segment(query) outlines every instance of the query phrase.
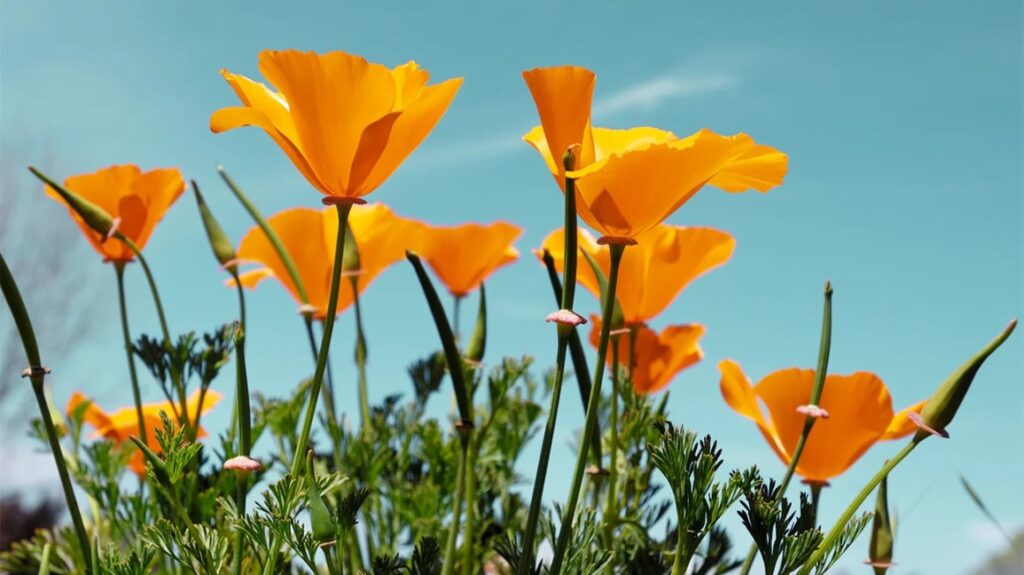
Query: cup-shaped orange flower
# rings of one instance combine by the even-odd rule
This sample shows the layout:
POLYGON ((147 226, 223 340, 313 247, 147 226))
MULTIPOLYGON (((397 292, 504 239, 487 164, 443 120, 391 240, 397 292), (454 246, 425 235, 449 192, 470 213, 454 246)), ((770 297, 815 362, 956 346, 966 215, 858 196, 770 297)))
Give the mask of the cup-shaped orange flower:
MULTIPOLYGON (((631 325, 634 340, 632 344, 633 362, 631 373, 632 385, 637 394, 653 394, 667 387, 678 374, 699 362, 703 357, 703 351, 698 342, 705 333, 704 325, 694 324, 668 325, 659 333, 644 324, 631 325)), ((629 334, 623 334, 618 337, 617 361, 620 366, 629 368, 631 347, 629 334)), ((591 329, 589 340, 594 347, 598 346, 601 327, 600 315, 591 315, 591 329)), ((607 358, 607 366, 612 367, 615 359, 610 352, 607 358)))
POLYGON ((361 198, 380 186, 426 137, 447 109, 463 81, 459 78, 427 86, 429 74, 412 61, 392 69, 340 51, 321 54, 291 50, 267 51, 259 54, 259 69, 276 91, 263 84, 223 69, 222 74, 243 105, 215 111, 210 120, 211 131, 219 133, 242 126, 260 127, 276 142, 311 185, 329 198, 348 200, 361 198))
MULTIPOLYGON (((733 253, 736 241, 728 233, 710 228, 673 226, 661 224, 637 236, 638 245, 624 251, 620 265, 616 297, 622 310, 624 321, 629 324, 643 324, 661 313, 694 279, 727 262, 733 253)), ((578 233, 578 245, 581 252, 589 255, 597 262, 606 279, 610 273, 611 259, 609 247, 598 244, 591 234, 581 229, 578 233)), ((563 271, 564 232, 560 229, 548 234, 537 253, 539 258, 545 249, 551 254, 559 271, 563 271)), ((596 297, 600 299, 600 288, 592 267, 582 258, 577 267, 577 281, 596 297)))
POLYGON ((428 264, 453 295, 457 297, 465 296, 476 288, 499 268, 518 259, 519 251, 512 245, 521 233, 521 229, 511 223, 500 221, 486 225, 471 223, 454 226, 434 226, 421 223, 419 242, 415 250, 428 264))
POLYGON ((813 369, 788 368, 771 373, 754 386, 735 361, 725 360, 718 364, 722 374, 721 393, 731 408, 754 422, 777 455, 788 465, 804 426, 806 412, 815 412, 820 416, 809 436, 795 471, 809 483, 824 484, 843 473, 878 441, 897 439, 917 431, 917 427, 909 417, 910 412, 921 413, 925 400, 894 414, 891 397, 884 382, 872 372, 858 372, 848 375, 827 374, 818 410, 809 410, 806 405, 811 395, 815 374, 813 369), (763 412, 759 402, 767 406, 767 417, 763 412))
MULTIPOLYGON (((338 221, 332 209, 293 208, 271 216, 267 221, 293 260, 316 319, 324 319, 328 308, 332 267, 334 262, 338 221)), ((364 206, 354 206, 349 214, 348 223, 359 254, 360 269, 346 272, 357 274, 356 283, 361 294, 382 271, 404 256, 406 250, 418 245, 419 225, 415 222, 398 216, 384 204, 377 203, 364 206)), ((301 306, 303 302, 296 287, 273 246, 259 226, 252 228, 241 240, 237 253, 240 260, 259 263, 261 267, 241 273, 239 278, 244 287, 253 288, 262 280, 271 277, 277 278, 301 306)), ((340 314, 354 301, 351 281, 340 283, 337 309, 340 314)))
MULTIPOLYGON (((118 231, 133 242, 141 250, 145 246, 156 225, 185 189, 184 181, 178 169, 154 169, 144 173, 137 165, 115 165, 90 173, 69 177, 64 182, 64 187, 106 211, 114 220, 118 231)), ((94 249, 108 261, 125 262, 133 260, 134 254, 127 245, 116 239, 106 239, 90 227, 73 208, 66 203, 56 191, 46 185, 46 193, 66 206, 70 214, 94 249)))
MULTIPOLYGON (((66 412, 71 416, 83 403, 87 403, 82 420, 95 428, 94 438, 102 437, 118 445, 128 442, 131 436, 140 436, 135 406, 123 407, 109 414, 80 392, 74 392, 67 405, 66 412)), ((169 403, 165 401, 144 404, 142 408, 144 421, 147 429, 147 446, 159 453, 161 449, 154 430, 162 428, 161 412, 165 414, 176 426, 175 408, 169 403)), ((194 423, 199 415, 205 414, 221 400, 221 394, 213 390, 207 390, 200 410, 200 390, 195 390, 187 400, 187 411, 189 421, 194 423)), ((136 450, 129 461, 129 467, 138 474, 145 474, 145 463, 142 453, 136 450)), ((207 432, 201 427, 197 431, 197 438, 205 437, 207 432)))
POLYGON ((661 222, 709 183, 728 192, 742 192, 752 189, 765 192, 781 183, 787 170, 788 156, 770 147, 757 144, 743 133, 725 137, 704 129, 683 139, 667 131, 645 127, 617 130, 591 126, 591 105, 596 76, 584 68, 564 66, 530 70, 523 74, 537 107, 541 123, 523 138, 538 151, 561 186, 566 175, 576 180, 577 212, 586 223, 613 242, 628 243, 639 241, 636 236, 661 222), (567 148, 578 146, 576 168, 566 174, 561 159, 567 148))

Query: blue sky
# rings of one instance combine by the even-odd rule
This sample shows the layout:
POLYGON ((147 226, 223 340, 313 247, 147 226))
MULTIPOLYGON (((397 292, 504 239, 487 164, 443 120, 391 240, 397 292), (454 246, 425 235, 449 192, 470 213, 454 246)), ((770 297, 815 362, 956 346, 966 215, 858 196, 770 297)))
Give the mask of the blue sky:
MULTIPOLYGON (((783 472, 752 424, 732 413, 718 395, 717 361, 737 359, 755 380, 781 367, 814 365, 823 282, 829 278, 836 287, 832 371, 873 370, 888 383, 897 409, 925 397, 952 369, 1022 312, 1024 292, 1024 179, 1022 175, 1022 8, 1020 2, 868 2, 819 4, 632 2, 400 3, 304 3, 300 9, 250 3, 0 2, 0 114, 3 152, 43 164, 48 150, 53 175, 62 177, 116 163, 179 167, 203 186, 210 204, 231 236, 239 239, 251 224, 217 178, 214 166, 222 162, 267 215, 295 205, 318 206, 319 198, 269 138, 253 128, 216 136, 208 131, 209 113, 235 100, 217 71, 222 68, 256 77, 256 54, 264 48, 343 49, 392 66, 413 58, 439 79, 462 75, 466 82, 446 116, 422 146, 374 196, 402 214, 442 224, 507 219, 523 227, 522 261, 497 273, 488 285, 492 322, 490 356, 531 354, 544 368, 552 362, 555 338, 541 318, 553 308, 546 277, 527 251, 560 222, 560 196, 536 153, 518 139, 537 122, 520 70, 569 62, 598 72, 594 121, 614 128, 649 124, 685 135, 704 126, 724 134, 742 131, 791 155, 786 185, 766 195, 728 195, 709 188, 669 219, 671 223, 720 227, 738 238, 731 263, 694 283, 656 323, 705 323, 705 361, 675 380, 669 407, 673 420, 716 435, 734 467, 757 463, 769 474, 783 472)), ((945 442, 929 441, 891 478, 890 492, 901 518, 896 557, 907 573, 961 573, 1000 544, 960 489, 956 474, 966 473, 1005 525, 1024 528, 1024 501, 1014 477, 1024 477, 1024 338, 1018 333, 987 363, 945 442)), ((184 196, 160 226, 146 249, 165 298, 172 330, 202 329, 234 318, 234 300, 206 246, 191 197, 184 196)), ((402 263, 384 274, 366 294, 372 400, 407 388, 404 365, 436 347, 435 334, 411 270, 402 263)), ((270 394, 283 392, 312 370, 294 304, 279 286, 268 284, 250 295, 251 384, 270 394)), ((108 292, 95 303, 111 321, 54 383, 58 403, 79 387, 113 405, 128 402, 112 276, 97 259, 87 263, 108 292)), ((879 445, 823 494, 823 518, 827 524, 897 445, 879 445)), ((341 317, 333 357, 343 390, 351 380, 352 318, 341 317)), ((136 330, 157 331, 141 276, 134 269, 128 281, 136 330)), ((563 402, 559 447, 583 418, 574 400, 563 402)), ((563 498, 570 470, 553 466, 549 495, 563 498)), ((859 541, 847 561, 854 573, 867 543, 859 541)), ((226 424, 227 408, 210 417, 211 428, 226 424)), ((596 302, 583 298, 583 312, 596 311, 596 302)), ((40 202, 50 202, 35 188, 24 188, 40 202)), ((354 410, 354 395, 338 398, 354 410)), ((532 471, 536 450, 524 460, 532 471)))

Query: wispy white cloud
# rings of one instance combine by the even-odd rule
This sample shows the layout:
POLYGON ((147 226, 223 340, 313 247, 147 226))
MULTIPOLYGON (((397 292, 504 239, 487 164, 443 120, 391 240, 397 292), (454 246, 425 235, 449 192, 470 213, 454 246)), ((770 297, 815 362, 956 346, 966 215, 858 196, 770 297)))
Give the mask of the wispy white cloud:
MULTIPOLYGON (((663 74, 623 88, 595 101, 592 111, 595 120, 604 121, 629 112, 639 110, 650 111, 674 100, 707 95, 732 89, 740 83, 740 78, 734 74, 723 72, 700 73, 689 71, 682 71, 663 74)), ((521 139, 524 131, 517 132, 509 130, 461 140, 423 150, 414 160, 416 165, 431 168, 506 156, 519 150, 527 151, 529 147, 521 139)))
POLYGON ((735 75, 719 72, 705 74, 681 73, 663 75, 625 88, 597 101, 593 107, 593 115, 598 118, 610 117, 621 113, 639 109, 646 110, 654 109, 671 100, 706 95, 731 89, 739 84, 739 78, 735 75))

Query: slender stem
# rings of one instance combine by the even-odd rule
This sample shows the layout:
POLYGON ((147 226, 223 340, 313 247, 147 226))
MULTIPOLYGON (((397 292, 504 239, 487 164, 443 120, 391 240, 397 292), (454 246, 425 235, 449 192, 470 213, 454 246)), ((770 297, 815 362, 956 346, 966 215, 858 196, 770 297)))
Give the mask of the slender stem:
POLYGON ((471 443, 467 454, 465 488, 465 503, 466 507, 464 527, 463 543, 464 547, 462 565, 462 575, 473 575, 475 566, 475 540, 477 496, 477 477, 475 471, 475 466, 483 433, 477 433, 471 443))
POLYGON ((619 378, 619 336, 613 336, 611 340, 612 357, 611 378, 612 388, 610 392, 610 412, 609 423, 610 439, 609 452, 610 456, 607 499, 604 520, 606 533, 606 540, 609 545, 613 544, 612 537, 618 514, 617 505, 617 495, 618 435, 618 399, 620 383, 619 378))
MULTIPOLYGON (((827 373, 831 342, 832 300, 833 289, 830 282, 825 282, 822 324, 819 347, 819 352, 810 402, 811 405, 818 406, 822 394, 827 373)), ((794 475, 811 431, 816 421, 815 417, 806 417, 802 432, 799 438, 780 486, 777 497, 782 499, 794 475)), ((752 567, 758 550, 756 544, 752 544, 741 568, 740 575, 748 575, 752 567)))
POLYGON ((457 535, 459 531, 461 512, 463 502, 467 463, 468 447, 468 442, 462 441, 458 459, 456 483, 453 506, 453 518, 447 537, 445 554, 444 554, 442 575, 450 575, 454 574, 455 564, 457 535))
POLYGON ((29 315, 13 276, 1 253, 0 255, 0 287, 15 322, 28 361, 30 378, 51 452, 54 458, 75 532, 85 562, 87 574, 92 572, 91 562, 92 549, 75 495, 65 459, 46 399, 44 389, 44 381, 46 370, 42 364, 36 339, 29 315))
MULTIPOLYGON (((290 472, 293 477, 297 477, 304 466, 306 448, 315 416, 316 408, 322 387, 337 309, 337 303, 344 250, 344 237, 351 205, 342 203, 336 205, 339 221, 336 243, 335 259, 333 265, 330 293, 327 313, 323 326, 323 335, 318 352, 316 367, 311 385, 309 401, 305 414, 302 428, 294 449, 290 472)), ((281 540, 276 534, 269 549, 269 556, 263 571, 264 575, 274 573, 281 540)))
POLYGON ((799 571, 799 575, 808 575, 814 566, 832 546, 843 530, 864 501, 878 485, 902 460, 906 458, 925 437, 915 436, 908 444, 881 468, 852 501, 818 546, 815 552, 799 571))
POLYGON ((147 435, 142 407, 141 395, 132 347, 130 331, 128 321, 124 285, 124 262, 115 262, 113 267, 116 273, 121 323, 125 348, 129 370, 140 438, 143 442, 147 442, 147 435))
MULTIPOLYGON (((583 435, 585 438, 596 429, 601 395, 601 386, 603 378, 613 311, 615 307, 617 284, 620 264, 625 245, 613 244, 610 246, 610 270, 607 293, 605 297, 598 351, 598 356, 594 379, 585 420, 583 435)), ((568 543, 571 536, 573 520, 578 502, 585 469, 589 443, 581 440, 569 497, 562 519, 550 571, 551 575, 558 575, 567 550, 568 543)))
POLYGON ((454 336, 457 342, 460 338, 459 333, 460 317, 460 313, 462 297, 458 295, 453 295, 453 318, 452 327, 454 336))
POLYGON ((322 387, 336 315, 344 246, 344 237, 351 205, 347 204, 338 204, 337 208, 339 223, 336 242, 336 253, 333 267, 329 301, 327 313, 323 323, 323 333, 310 393, 310 399, 306 409, 305 416, 294 454, 291 469, 292 476, 298 476, 304 462, 304 456, 315 416, 316 406, 321 393, 322 387))
POLYGON ((364 431, 368 430, 371 420, 366 369, 368 350, 363 325, 361 307, 358 288, 358 276, 354 275, 350 280, 353 293, 353 301, 355 316, 356 339, 355 348, 355 359, 358 375, 358 390, 361 418, 361 427, 364 431))
POLYGON ((810 486, 813 524, 817 524, 817 517, 821 493, 823 484, 819 483, 812 483, 810 486))
POLYGON ((678 505, 676 505, 677 519, 677 539, 672 568, 671 575, 684 575, 691 559, 693 554, 687 553, 688 535, 687 530, 679 527, 686 524, 686 520, 683 515, 683 509, 678 505))

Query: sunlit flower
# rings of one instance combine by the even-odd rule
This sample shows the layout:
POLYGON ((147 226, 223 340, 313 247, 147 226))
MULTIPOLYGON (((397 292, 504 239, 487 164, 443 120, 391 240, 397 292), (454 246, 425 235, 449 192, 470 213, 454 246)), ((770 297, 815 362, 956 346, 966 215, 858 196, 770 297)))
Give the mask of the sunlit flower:
POLYGON ((497 222, 487 225, 472 223, 453 226, 433 226, 421 223, 421 233, 416 251, 428 264, 453 295, 462 297, 475 289, 497 269, 518 259, 519 251, 512 245, 521 233, 521 228, 506 222, 497 222))
MULTIPOLYGON (((921 401, 894 415, 890 393, 882 380, 870 372, 857 372, 850 375, 827 375, 819 405, 829 416, 817 420, 809 436, 795 471, 810 483, 823 484, 844 472, 876 442, 901 438, 918 430, 908 415, 920 412, 926 401, 921 401)), ((807 403, 812 393, 815 370, 793 368, 776 371, 753 386, 738 364, 730 360, 719 362, 722 395, 733 410, 755 422, 763 435, 778 456, 787 464, 803 430, 805 416, 797 411, 807 403), (764 415, 759 401, 767 407, 768 417, 764 415)))
POLYGON ((670 132, 647 127, 618 130, 592 127, 590 117, 595 75, 584 68, 565 66, 530 70, 523 74, 537 107, 541 123, 524 137, 541 155, 563 190, 565 172, 561 158, 568 147, 579 145, 575 170, 567 174, 576 180, 577 212, 588 225, 604 234, 608 241, 623 243, 639 241, 636 236, 660 223, 708 183, 729 192, 742 192, 751 189, 765 192, 781 183, 787 170, 787 156, 771 147, 756 144, 750 137, 741 133, 726 138, 704 129, 681 140, 670 132))
MULTIPOLYGON (((131 240, 141 250, 146 244, 156 225, 186 188, 180 172, 176 169, 154 169, 144 173, 135 165, 115 165, 91 173, 69 177, 64 182, 64 187, 106 211, 116 223, 116 230, 131 240)), ((47 186, 46 193, 66 206, 69 212, 95 250, 111 262, 124 262, 133 260, 134 254, 124 243, 116 239, 107 239, 87 225, 76 211, 66 204, 57 192, 47 186)))
MULTIPOLYGON (((338 219, 333 209, 293 208, 271 216, 268 221, 292 259, 307 295, 315 318, 324 320, 328 307, 338 219)), ((360 269, 347 272, 355 273, 359 294, 363 292, 381 272, 404 256, 406 250, 417 245, 420 224, 398 216, 384 204, 377 203, 365 206, 353 206, 347 221, 359 254, 360 269)), ((261 281, 269 277, 277 278, 301 306, 301 298, 276 250, 259 227, 254 227, 242 238, 237 252, 240 260, 260 263, 263 267, 241 273, 239 278, 244 287, 253 288, 261 281)), ((351 281, 342 281, 339 287, 337 311, 341 313, 354 302, 351 281)))
MULTIPOLYGON (((140 437, 136 410, 134 406, 123 407, 109 414, 80 392, 74 392, 67 405, 66 411, 69 415, 73 414, 83 403, 87 403, 82 420, 95 428, 94 438, 102 437, 118 445, 128 441, 131 436, 140 437)), ((158 454, 161 450, 155 431, 163 427, 160 414, 164 413, 175 425, 179 424, 175 415, 175 408, 167 401, 143 404, 142 408, 148 446, 158 454)), ((199 404, 201 393, 196 389, 187 400, 188 421, 195 423, 198 414, 205 414, 221 400, 221 394, 213 390, 208 390, 203 398, 201 413, 199 404)), ((138 474, 145 474, 145 463, 142 453, 136 449, 129 461, 130 468, 138 474)), ((207 432, 200 426, 197 433, 197 438, 205 437, 207 432)))
POLYGON ((379 187, 430 132, 449 106, 461 84, 461 77, 427 87, 429 74, 412 61, 392 69, 340 51, 319 54, 312 52, 266 50, 259 54, 259 69, 276 91, 258 82, 222 69, 222 74, 243 105, 215 111, 210 120, 211 130, 218 133, 246 125, 261 127, 276 142, 311 185, 330 198, 351 200, 367 195, 379 187))
MULTIPOLYGON (((728 233, 709 228, 680 227, 662 224, 637 236, 639 245, 624 251, 620 267, 616 297, 621 307, 625 322, 642 324, 657 316, 680 294, 691 281, 730 260, 736 242, 728 233)), ((591 234, 581 229, 578 234, 578 244, 580 251, 591 255, 598 264, 607 279, 610 272, 610 251, 608 247, 598 245, 591 234)), ((537 254, 540 258, 544 249, 549 251, 559 272, 563 270, 564 234, 561 228, 548 235, 537 254)), ((598 298, 601 294, 598 281, 586 259, 581 257, 577 266, 577 281, 598 298)))
MULTIPOLYGON (((706 329, 698 323, 666 326, 659 334, 644 324, 637 324, 630 327, 634 332, 632 378, 632 384, 635 391, 640 394, 651 394, 666 388, 679 373, 700 361, 703 357, 703 351, 698 343, 706 329)), ((630 337, 627 333, 617 336, 618 344, 617 358, 619 365, 628 369, 630 357, 630 337)), ((596 348, 599 342, 601 326, 600 315, 591 315, 590 343, 596 348)), ((607 358, 608 366, 614 365, 613 353, 609 352, 607 358)))

